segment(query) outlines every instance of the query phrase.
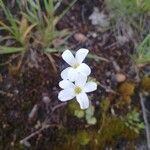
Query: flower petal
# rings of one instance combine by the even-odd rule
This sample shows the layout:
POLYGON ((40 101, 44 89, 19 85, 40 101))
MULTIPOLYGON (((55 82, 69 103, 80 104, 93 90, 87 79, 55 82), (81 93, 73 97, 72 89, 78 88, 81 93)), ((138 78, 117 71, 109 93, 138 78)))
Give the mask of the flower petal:
POLYGON ((79 64, 83 62, 83 61, 87 55, 89 51, 89 50, 82 48, 80 49, 76 52, 76 53, 75 57, 77 61, 78 64, 79 62, 79 64))
POLYGON ((97 84, 94 82, 91 81, 86 83, 84 88, 85 92, 91 92, 96 90, 97 88, 97 84))
POLYGON ((81 65, 77 68, 78 72, 85 74, 87 76, 91 73, 91 69, 90 68, 87 64, 83 63, 81 64, 79 64, 81 65))
POLYGON ((88 97, 86 93, 83 92, 79 94, 76 96, 78 102, 79 102, 81 110, 82 109, 87 109, 89 106, 89 101, 88 97))
POLYGON ((76 59, 75 58, 71 52, 72 51, 66 50, 65 50, 62 55, 62 58, 71 66, 72 66, 76 63, 76 59))
POLYGON ((70 68, 68 72, 68 79, 73 82, 74 82, 77 77, 77 73, 76 69, 72 68, 70 68))
POLYGON ((81 73, 77 73, 77 77, 75 79, 75 85, 80 87, 84 87, 86 83, 87 79, 87 76, 86 75, 81 73))
POLYGON ((73 99, 75 96, 73 89, 66 89, 61 91, 60 91, 58 95, 58 99, 62 101, 67 101, 73 99))
POLYGON ((64 79, 68 79, 68 73, 71 68, 72 67, 69 67, 65 69, 61 72, 61 78, 64 79))
POLYGON ((63 89, 67 89, 70 88, 71 89, 72 87, 72 90, 75 86, 73 83, 68 80, 63 80, 59 82, 59 86, 63 89))

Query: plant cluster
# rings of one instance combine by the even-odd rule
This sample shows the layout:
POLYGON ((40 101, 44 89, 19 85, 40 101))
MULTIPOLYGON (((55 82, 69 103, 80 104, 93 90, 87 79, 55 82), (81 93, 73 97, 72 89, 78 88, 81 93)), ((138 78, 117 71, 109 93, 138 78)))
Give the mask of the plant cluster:
POLYGON ((69 147, 73 147, 74 150, 81 149, 87 149, 87 148, 95 150, 100 149, 106 149, 108 145, 109 146, 113 147, 115 150, 117 143, 118 139, 126 139, 131 142, 137 138, 139 134, 125 125, 125 121, 120 118, 115 116, 111 116, 107 114, 105 120, 104 124, 102 127, 102 129, 100 133, 97 128, 91 129, 90 130, 85 128, 84 130, 80 130, 80 128, 76 133, 66 133, 65 138, 65 142, 61 145, 56 146, 55 149, 57 150, 61 146, 62 149, 64 150, 69 147))
MULTIPOLYGON (((67 149, 69 146, 76 150, 81 148, 87 149, 87 147, 91 149, 104 149, 106 145, 115 145, 117 139, 127 139, 131 141, 137 137, 142 129, 144 129, 144 123, 140 119, 140 113, 134 110, 130 112, 128 108, 123 108, 123 115, 114 112, 113 116, 111 111, 114 110, 110 104, 115 103, 113 106, 120 106, 126 104, 129 106, 131 103, 132 97, 134 94, 135 84, 126 81, 120 84, 118 89, 118 93, 114 96, 111 95, 102 100, 98 109, 91 103, 90 99, 87 95, 87 93, 97 90, 97 85, 96 81, 88 80, 91 73, 91 68, 87 64, 83 62, 87 56, 89 51, 85 48, 81 48, 73 55, 70 50, 65 50, 62 55, 63 60, 70 66, 66 68, 60 73, 62 79, 59 83, 59 87, 63 89, 58 93, 58 99, 63 102, 69 101, 68 109, 75 116, 83 121, 85 118, 86 124, 83 130, 79 129, 75 134, 67 133, 67 129, 64 130, 65 134, 61 136, 68 142, 64 142, 62 149, 67 149), (70 102, 69 100, 76 98, 76 101, 70 102), (97 110, 98 112, 98 116, 93 116, 97 110), (95 125, 94 130, 90 125, 95 125), (92 129, 88 130, 89 125, 92 129), (116 99, 120 99, 116 103, 116 99)), ((23 10, 22 6, 18 7, 22 10, 19 18, 16 18, 4 4, 3 0, 0 0, 0 5, 6 17, 7 22, 0 21, 0 29, 8 35, 2 39, 4 41, 12 38, 16 43, 10 47, 0 46, 0 54, 7 54, 17 52, 25 52, 30 44, 37 45, 42 48, 45 52, 57 52, 55 44, 55 39, 65 39, 69 33, 67 30, 58 31, 56 26, 59 21, 66 13, 69 8, 74 4, 75 0, 71 3, 69 7, 63 11, 60 15, 56 15, 57 10, 59 7, 60 3, 52 0, 44 0, 41 2, 38 0, 30 1, 32 0, 27 0, 23 10)), ((139 13, 144 13, 150 10, 149 0, 142 1, 138 0, 115 0, 106 0, 110 7, 109 10, 117 10, 115 14, 119 18, 129 16, 134 16, 136 11, 139 13)), ((137 49, 137 53, 134 58, 137 63, 146 63, 150 61, 150 55, 149 51, 150 45, 150 35, 148 35, 137 49)), ((145 91, 149 91, 149 77, 145 77, 142 81, 141 85, 145 91)), ((11 66, 10 72, 15 72, 14 68, 11 66)), ((28 105, 21 108, 27 110, 28 105)), ((122 107, 118 108, 122 110, 122 107)))
POLYGON ((135 85, 134 84, 128 81, 123 82, 120 86, 119 85, 118 91, 120 94, 120 103, 122 104, 126 104, 130 105, 131 103, 133 93, 134 95, 135 85))
POLYGON ((139 111, 138 113, 136 110, 134 110, 128 113, 127 114, 125 118, 122 119, 125 121, 125 125, 138 134, 141 132, 139 131, 145 128, 143 127, 145 127, 143 122, 141 122, 140 117, 139 111))
POLYGON ((122 43, 124 44, 127 42, 132 41, 132 42, 134 45, 136 50, 134 55, 132 56, 131 56, 136 63, 137 64, 146 64, 150 62, 149 44, 150 38, 150 28, 148 24, 149 24, 150 8, 150 0, 105 0, 106 7, 110 14, 110 15, 115 32, 116 40, 120 43, 118 44, 122 43))
POLYGON ((149 3, 150 1, 148 0, 114 0, 116 1, 110 0, 106 0, 106 4, 108 9, 111 11, 112 11, 115 16, 113 16, 118 18, 122 17, 133 16, 136 14, 137 16, 137 14, 141 14, 146 12, 150 12, 150 3, 149 3))
POLYGON ((92 105, 88 106, 90 107, 85 110, 80 109, 79 105, 74 101, 72 102, 70 102, 68 106, 68 111, 71 115, 75 116, 80 119, 84 118, 85 119, 87 124, 90 125, 95 125, 97 122, 97 120, 95 116, 94 115, 95 111, 95 107, 92 105))
POLYGON ((29 0, 26 1, 26 5, 24 5, 22 9, 22 7, 20 2, 18 0, 18 4, 21 12, 19 17, 14 16, 10 10, 5 5, 3 0, 0 0, 0 7, 3 11, 6 18, 6 22, 0 21, 0 30, 5 31, 7 35, 3 39, 4 41, 9 39, 13 39, 16 43, 15 44, 8 47, 9 46, 0 46, 0 54, 6 54, 18 52, 22 52, 28 49, 28 48, 31 43, 30 41, 32 41, 32 45, 39 45, 47 52, 53 52, 53 51, 57 52, 56 48, 54 51, 53 47, 55 47, 55 40, 59 38, 62 42, 59 46, 63 44, 65 40, 65 39, 69 34, 69 33, 66 29, 59 31, 55 28, 60 19, 63 17, 76 1, 77 0, 73 0, 69 6, 65 9, 62 11, 60 15, 56 15, 56 11, 57 12, 60 5, 60 2, 54 2, 54 0, 44 0, 41 2, 38 0, 33 1, 29 0), (16 46, 17 43, 17 48, 16 46))
POLYGON ((146 64, 150 63, 150 32, 139 45, 138 45, 136 53, 133 55, 134 61, 135 59, 136 64, 146 64))
POLYGON ((150 77, 148 76, 144 76, 141 82, 141 86, 143 90, 149 93, 150 91, 150 77))

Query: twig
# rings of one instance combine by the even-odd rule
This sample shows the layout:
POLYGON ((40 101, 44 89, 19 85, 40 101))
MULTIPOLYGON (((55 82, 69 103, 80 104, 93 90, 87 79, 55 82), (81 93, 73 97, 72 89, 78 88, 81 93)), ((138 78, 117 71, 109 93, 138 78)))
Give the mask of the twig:
POLYGON ((55 106, 52 108, 52 112, 53 112, 57 109, 61 107, 66 105, 68 103, 66 102, 59 104, 55 106))
POLYGON ((118 42, 114 43, 103 48, 106 50, 109 49, 112 49, 116 47, 117 43, 118 42))
POLYGON ((5 62, 0 64, 0 66, 6 65, 10 63, 15 59, 21 55, 19 54, 14 54, 16 55, 12 55, 9 59, 9 60, 5 62))
POLYGON ((112 62, 114 69, 118 72, 122 71, 121 70, 121 69, 118 63, 114 60, 112 60, 112 62))
POLYGON ((45 54, 48 58, 51 63, 52 66, 55 73, 57 73, 57 71, 56 64, 54 58, 50 55, 52 54, 45 53, 45 54))
POLYGON ((23 144, 27 142, 25 141, 27 141, 31 138, 38 134, 45 129, 49 127, 49 125, 45 126, 44 126, 40 129, 39 130, 32 133, 28 136, 21 140, 20 139, 20 144, 23 144))
POLYGON ((102 61, 109 62, 111 61, 103 57, 95 55, 96 54, 88 54, 87 58, 88 57, 90 59, 95 59, 97 61, 102 61))
POLYGON ((135 65, 133 66, 136 74, 136 78, 135 76, 137 82, 140 82, 139 72, 139 68, 135 65))
MULTIPOLYGON (((43 125, 39 130, 32 133, 28 136, 21 140, 20 139, 20 144, 22 144, 26 145, 26 143, 30 143, 28 141, 28 140, 40 133, 45 129, 49 128, 50 127, 55 127, 58 125, 52 124, 53 125, 44 124, 43 125)), ((29 145, 30 144, 28 144, 28 145, 29 145)))
POLYGON ((32 109, 28 116, 28 119, 31 120, 36 116, 38 109, 39 108, 37 104, 35 104, 32 109))
POLYGON ((144 102, 145 104, 145 99, 140 92, 140 101, 142 109, 143 117, 145 125, 145 128, 147 140, 147 146, 149 150, 150 150, 150 131, 147 117, 145 105, 144 102))
POLYGON ((10 93, 0 90, 0 94, 8 97, 13 97, 13 95, 14 94, 10 93))
POLYGON ((106 92, 116 94, 118 93, 113 90, 99 83, 100 86, 104 89, 105 89, 106 92))
POLYGON ((103 127, 105 120, 106 116, 104 112, 102 115, 102 120, 101 125, 98 131, 98 134, 100 134, 103 128, 103 127))

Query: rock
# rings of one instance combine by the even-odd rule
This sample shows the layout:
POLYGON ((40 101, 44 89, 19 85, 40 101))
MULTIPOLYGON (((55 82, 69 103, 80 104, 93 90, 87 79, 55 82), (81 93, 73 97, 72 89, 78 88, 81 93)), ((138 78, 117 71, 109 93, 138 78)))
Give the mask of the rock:
POLYGON ((50 98, 48 96, 44 96, 42 99, 45 104, 51 103, 50 102, 50 98))
POLYGON ((116 37, 117 40, 119 45, 123 45, 127 42, 129 42, 129 40, 126 36, 122 35, 124 36, 120 35, 116 37))
POLYGON ((98 8, 96 7, 95 6, 93 13, 89 16, 89 20, 91 20, 92 24, 95 25, 102 27, 100 28, 105 28, 109 27, 109 23, 110 24, 108 16, 105 14, 103 13, 105 12, 100 12, 98 8))
POLYGON ((74 36, 75 40, 81 43, 85 42, 87 39, 87 38, 84 34, 80 33, 75 33, 74 36))
POLYGON ((122 82, 126 80, 126 76, 125 75, 121 73, 118 73, 115 75, 117 82, 122 82))

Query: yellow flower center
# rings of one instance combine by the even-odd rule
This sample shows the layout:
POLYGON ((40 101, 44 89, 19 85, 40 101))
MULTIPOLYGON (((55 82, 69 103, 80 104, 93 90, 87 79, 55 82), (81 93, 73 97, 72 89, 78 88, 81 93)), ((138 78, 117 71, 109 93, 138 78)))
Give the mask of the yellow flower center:
POLYGON ((73 67, 75 69, 79 66, 78 62, 77 64, 74 64, 73 67))
POLYGON ((80 94, 82 90, 78 85, 77 88, 76 86, 74 90, 75 94, 80 94))

